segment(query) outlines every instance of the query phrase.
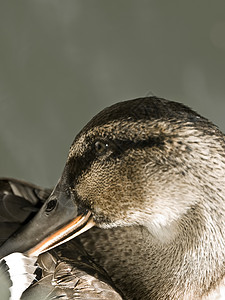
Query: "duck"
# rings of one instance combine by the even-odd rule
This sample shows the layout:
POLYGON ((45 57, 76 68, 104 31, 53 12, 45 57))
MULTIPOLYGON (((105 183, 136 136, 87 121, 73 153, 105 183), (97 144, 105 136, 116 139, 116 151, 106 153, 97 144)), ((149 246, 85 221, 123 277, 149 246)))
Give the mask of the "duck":
POLYGON ((173 300, 202 300, 225 299, 225 255, 224 251, 225 239, 225 135, 211 122, 183 104, 156 97, 145 97, 120 102, 106 108, 96 115, 80 132, 75 138, 70 148, 67 160, 61 177, 48 198, 31 220, 7 239, 0 247, 0 259, 14 252, 20 252, 29 257, 42 256, 65 245, 78 241, 94 263, 104 269, 117 289, 122 292, 124 299, 133 300, 173 300))

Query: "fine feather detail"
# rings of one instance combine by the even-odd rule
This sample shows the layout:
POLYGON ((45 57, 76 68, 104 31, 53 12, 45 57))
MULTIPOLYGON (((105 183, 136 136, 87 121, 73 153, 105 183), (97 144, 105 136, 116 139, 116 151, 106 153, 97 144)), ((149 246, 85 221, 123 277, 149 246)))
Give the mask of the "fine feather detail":
POLYGON ((10 294, 11 292, 10 300, 19 300, 22 294, 30 285, 34 280, 36 276, 34 273, 37 268, 35 264, 37 259, 37 257, 35 257, 29 258, 20 253, 14 253, 7 256, 3 259, 7 265, 8 269, 7 271, 11 281, 10 294))
POLYGON ((225 300, 225 279, 223 279, 221 283, 214 289, 216 290, 214 290, 205 297, 204 300, 225 300))

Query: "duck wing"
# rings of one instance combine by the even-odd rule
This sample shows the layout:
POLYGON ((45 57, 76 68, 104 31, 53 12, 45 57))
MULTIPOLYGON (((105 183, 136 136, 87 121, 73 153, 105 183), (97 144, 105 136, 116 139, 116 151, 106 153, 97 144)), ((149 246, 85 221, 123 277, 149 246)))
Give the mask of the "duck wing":
POLYGON ((2 299, 9 299, 10 295, 10 288, 12 285, 12 284, 9 273, 9 268, 5 261, 6 260, 2 260, 1 262, 0 260, 0 285, 1 295, 2 299))
POLYGON ((30 183, 24 182, 19 180, 8 178, 0 178, 0 245, 6 240, 17 230, 33 216, 39 209, 51 193, 51 189, 44 189, 30 183))
MULTIPOLYGON (((0 245, 4 243, 15 232, 31 219, 39 209, 51 193, 51 189, 44 189, 30 183, 10 178, 0 178, 0 245)), ((0 261, 0 279, 1 299, 19 299, 23 291, 31 284, 35 277, 34 272, 37 267, 34 264, 36 259, 30 259, 17 252, 6 257, 0 261)))
POLYGON ((105 271, 94 263, 82 247, 75 239, 54 249, 40 255, 37 261, 42 273, 40 278, 28 289, 23 293, 21 300, 36 299, 35 296, 38 295, 38 300, 51 300, 55 299, 70 300, 74 299, 105 300, 122 300, 123 298, 114 286, 111 280, 105 271))

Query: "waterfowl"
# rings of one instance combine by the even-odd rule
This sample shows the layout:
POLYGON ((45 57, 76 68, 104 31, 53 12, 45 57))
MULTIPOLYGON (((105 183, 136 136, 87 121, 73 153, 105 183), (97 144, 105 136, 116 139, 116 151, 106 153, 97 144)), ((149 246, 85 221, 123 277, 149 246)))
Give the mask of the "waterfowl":
POLYGON ((29 256, 38 255, 56 247, 64 242, 72 243, 71 239, 77 238, 93 261, 105 270, 117 288, 122 291, 125 299, 152 299, 156 300, 171 299, 191 299, 200 300, 225 298, 223 293, 225 273, 224 267, 225 261, 224 247, 225 241, 225 210, 224 206, 225 184, 225 140, 222 132, 208 120, 182 104, 154 97, 146 97, 122 102, 105 109, 94 117, 76 137, 70 149, 68 158, 61 178, 51 194, 34 218, 21 230, 9 238, 0 248, 0 258, 16 251, 22 252, 29 256))

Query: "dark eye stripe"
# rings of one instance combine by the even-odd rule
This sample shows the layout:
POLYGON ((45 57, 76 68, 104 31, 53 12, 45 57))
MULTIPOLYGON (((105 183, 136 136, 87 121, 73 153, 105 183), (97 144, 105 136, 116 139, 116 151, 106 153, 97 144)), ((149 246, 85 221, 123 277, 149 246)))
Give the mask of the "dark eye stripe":
POLYGON ((143 149, 147 147, 151 147, 149 148, 155 147, 162 148, 164 144, 164 138, 161 136, 157 137, 151 137, 146 140, 139 140, 135 142, 131 140, 113 140, 113 144, 115 145, 114 150, 114 155, 112 156, 117 156, 121 155, 126 151, 130 149, 143 149))
MULTIPOLYGON (((113 159, 122 156, 127 150, 132 149, 142 149, 148 147, 154 147, 163 148, 164 142, 164 138, 161 136, 157 137, 151 137, 146 140, 140 140, 135 142, 131 140, 122 140, 116 139, 109 141, 107 141, 109 150, 111 150, 108 159, 113 159)), ((95 147, 95 143, 94 141, 83 154, 82 156, 78 157, 71 157, 68 162, 65 168, 67 168, 67 175, 72 187, 74 185, 81 174, 86 171, 90 168, 92 163, 95 159, 99 159, 99 155, 96 155, 95 147)), ((102 158, 104 162, 104 155, 102 158)))
POLYGON ((95 160, 96 156, 95 151, 92 147, 89 147, 83 154, 82 156, 76 157, 71 157, 67 163, 65 167, 65 171, 64 174, 67 174, 67 179, 66 179, 68 183, 71 187, 76 185, 77 182, 82 173, 86 171, 91 167, 91 163, 95 160))

